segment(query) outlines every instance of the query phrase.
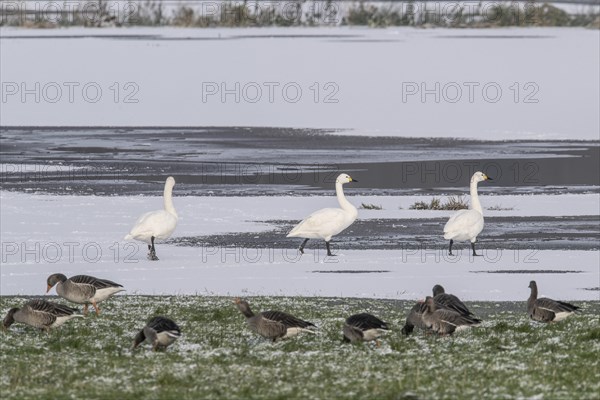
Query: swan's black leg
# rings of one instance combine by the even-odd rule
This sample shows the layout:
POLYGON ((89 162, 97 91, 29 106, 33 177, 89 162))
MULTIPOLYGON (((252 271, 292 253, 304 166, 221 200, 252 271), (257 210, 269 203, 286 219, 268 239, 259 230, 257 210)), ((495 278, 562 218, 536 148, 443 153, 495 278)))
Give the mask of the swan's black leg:
POLYGON ((154 243, 155 238, 153 235, 151 238, 151 242, 152 244, 150 250, 149 259, 153 261, 159 260, 156 254, 154 243))
POLYGON ((473 256, 480 256, 480 255, 476 253, 475 248, 475 242, 471 242, 471 245, 473 256))
POLYGON ((304 254, 304 248, 306 244, 309 240, 307 237, 302 243, 299 248, 300 253, 303 254, 304 254))
POLYGON ((328 241, 326 241, 327 255, 328 256, 335 256, 335 255, 331 253, 330 246, 330 242, 328 241))
POLYGON ((449 255, 453 256, 451 255, 453 255, 452 251, 453 241, 454 240, 450 239, 449 250, 449 255))

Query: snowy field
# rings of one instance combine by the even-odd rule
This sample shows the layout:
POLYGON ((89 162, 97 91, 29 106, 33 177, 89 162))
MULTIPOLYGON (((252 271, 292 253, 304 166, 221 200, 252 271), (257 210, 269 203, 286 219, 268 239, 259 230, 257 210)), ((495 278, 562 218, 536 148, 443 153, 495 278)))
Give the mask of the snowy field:
POLYGON ((194 29, 150 28, 40 30, 1 28, 0 76, 3 84, 3 125, 54 126, 248 126, 329 128, 356 135, 473 138, 481 140, 521 139, 599 139, 599 37, 595 29, 521 28, 475 30, 335 28, 194 29), (53 59, 46 68, 39 68, 39 59, 53 59))
MULTIPOLYGON (((130 294, 195 294, 237 296, 257 295, 369 297, 412 300, 427 296, 434 284, 441 283, 466 300, 523 300, 528 298, 528 280, 537 279, 542 294, 562 299, 598 300, 597 282, 600 278, 600 254, 596 251, 513 249, 496 249, 483 252, 483 257, 471 258, 465 246, 454 259, 446 255, 445 247, 417 250, 405 248, 399 242, 397 250, 339 250, 337 257, 325 257, 323 243, 317 241, 301 258, 296 250, 300 239, 280 237, 288 245, 269 248, 250 248, 218 246, 185 247, 169 243, 157 245, 158 262, 147 261, 145 245, 122 240, 139 213, 162 207, 161 197, 114 197, 37 195, 1 192, 2 264, 0 294, 5 295, 40 295, 44 293, 47 275, 60 271, 67 275, 86 274, 108 278, 123 284, 130 294)), ((315 209, 336 204, 334 197, 205 197, 184 196, 173 199, 181 219, 173 238, 255 231, 258 237, 263 231, 274 229, 277 220, 298 220, 315 209)), ((567 194, 550 196, 484 196, 483 204, 509 206, 507 211, 486 211, 486 216, 515 216, 515 228, 519 227, 518 216, 595 216, 600 206, 600 197, 596 194, 567 194)), ((409 218, 417 221, 422 218, 447 217, 451 211, 409 211, 409 205, 424 198, 416 196, 353 196, 349 199, 357 205, 363 202, 382 205, 384 210, 359 210, 359 219, 409 218)))

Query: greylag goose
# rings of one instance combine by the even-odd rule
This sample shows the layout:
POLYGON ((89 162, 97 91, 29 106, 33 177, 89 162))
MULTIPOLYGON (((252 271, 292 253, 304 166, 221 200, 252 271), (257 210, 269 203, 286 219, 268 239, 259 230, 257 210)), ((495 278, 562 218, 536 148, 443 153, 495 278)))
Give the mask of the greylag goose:
POLYGON ((538 294, 538 289, 535 281, 531 281, 529 285, 531 292, 530 296, 527 302, 528 312, 531 319, 536 321, 548 323, 549 322, 556 322, 564 319, 579 309, 579 307, 573 305, 565 302, 557 301, 547 298, 537 298, 538 294))
POLYGON ((445 293, 444 288, 440 285, 435 285, 433 288, 433 294, 434 300, 436 304, 439 308, 443 308, 455 311, 463 315, 474 315, 460 299, 454 295, 445 293))
POLYGON ((250 329, 265 338, 270 339, 274 342, 278 339, 283 339, 291 337, 303 332, 316 333, 312 330, 317 328, 312 322, 302 320, 284 312, 276 311, 266 311, 256 314, 253 313, 247 301, 236 298, 234 302, 238 308, 246 318, 250 329))
POLYGON ((405 325, 403 327, 401 331, 404 334, 408 336, 412 333, 415 327, 416 327, 422 330, 426 330, 429 328, 423 321, 423 314, 426 310, 427 307, 424 301, 419 301, 412 307, 406 319, 405 325))
POLYGON ((35 299, 27 302, 23 307, 10 309, 3 322, 3 329, 6 330, 15 322, 22 323, 40 329, 47 331, 60 326, 70 319, 83 316, 75 313, 77 310, 64 305, 59 304, 39 299, 35 299))
POLYGON ((454 240, 462 241, 471 240, 472 256, 479 256, 474 249, 478 234, 483 230, 484 224, 483 211, 478 196, 477 186, 479 182, 492 179, 482 172, 476 171, 472 177, 470 183, 470 192, 471 202, 469 210, 461 210, 452 215, 444 227, 444 239, 450 240, 449 245, 449 255, 453 255, 452 248, 454 240))
POLYGON ((343 329, 344 342, 370 341, 375 340, 381 335, 383 331, 389 330, 388 324, 375 316, 367 313, 361 313, 350 316, 346 320, 343 329))
POLYGON ((427 307, 423 315, 423 321, 429 328, 431 330, 441 335, 451 334, 456 330, 460 328, 480 324, 480 320, 471 316, 462 315, 456 311, 437 308, 433 297, 427 296, 425 303, 427 307))
POLYGON ((74 276, 68 279, 65 275, 58 273, 49 276, 47 280, 47 293, 56 285, 56 291, 59 296, 74 303, 80 304, 84 304, 84 315, 88 314, 88 305, 92 304, 98 316, 100 312, 98 304, 117 293, 125 290, 121 285, 109 280, 101 279, 85 275, 80 275, 74 276))
POLYGON ((181 335, 181 331, 179 327, 175 322, 168 318, 160 316, 156 316, 150 320, 142 330, 135 336, 133 347, 134 349, 146 340, 152 344, 152 350, 155 351, 165 349, 177 340, 181 335))
POLYGON ((165 182, 163 194, 164 209, 148 212, 140 216, 131 230, 123 239, 128 240, 133 239, 147 243, 148 247, 148 259, 154 261, 160 260, 156 257, 155 240, 164 240, 170 237, 177 225, 178 219, 178 215, 174 207, 172 199, 172 190, 176 183, 174 177, 168 177, 165 182))
POLYGON ((286 237, 300 237, 304 239, 299 248, 300 253, 304 254, 304 248, 309 239, 324 239, 327 251, 327 256, 334 256, 331 251, 330 244, 332 237, 338 234, 350 226, 357 219, 358 213, 357 209, 348 201, 344 195, 343 188, 344 183, 359 182, 346 174, 340 174, 336 179, 336 195, 340 208, 325 208, 314 212, 303 220, 291 230, 286 237))

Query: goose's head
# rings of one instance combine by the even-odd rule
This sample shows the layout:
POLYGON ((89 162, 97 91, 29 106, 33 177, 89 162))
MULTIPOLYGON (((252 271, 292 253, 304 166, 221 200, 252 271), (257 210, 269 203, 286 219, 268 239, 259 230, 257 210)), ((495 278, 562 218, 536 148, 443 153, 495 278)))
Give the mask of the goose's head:
POLYGON ((253 316, 254 315, 250 308, 249 303, 246 301, 239 298, 234 298, 233 302, 242 313, 244 315, 248 318, 253 316))
POLYGON ((50 275, 47 279, 47 292, 49 292, 57 283, 61 282, 65 282, 67 279, 66 275, 59 273, 58 273, 50 275))
POLYGON ((530 281, 529 285, 528 287, 532 289, 535 288, 537 288, 537 285, 535 281, 530 281))
POLYGON ((358 182, 358 181, 354 179, 347 174, 343 173, 338 176, 336 180, 336 184, 338 183, 343 184, 351 182, 358 182))
POLYGON ((484 173, 480 171, 476 171, 478 172, 475 172, 471 179, 471 182, 481 182, 487 180, 493 180, 493 179, 489 177, 484 173))
POLYGON ((173 177, 169 176, 166 180, 165 185, 166 187, 170 187, 171 188, 175 186, 175 179, 173 177))
POLYGON ((440 285, 435 285, 432 290, 433 292, 433 296, 435 297, 436 295, 445 293, 445 289, 440 285))
POLYGON ((14 318, 14 314, 18 311, 19 311, 19 308, 11 308, 8 313, 4 319, 2 325, 2 329, 3 331, 7 331, 10 326, 15 322, 14 318))

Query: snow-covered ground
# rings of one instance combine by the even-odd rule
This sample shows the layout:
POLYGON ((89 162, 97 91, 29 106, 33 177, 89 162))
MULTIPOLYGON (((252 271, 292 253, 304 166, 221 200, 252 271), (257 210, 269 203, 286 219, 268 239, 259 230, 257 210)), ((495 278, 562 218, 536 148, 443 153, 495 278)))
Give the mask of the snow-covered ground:
MULTIPOLYGON (((129 293, 152 294, 284 295, 368 297, 414 299, 426 296, 437 282, 467 300, 520 300, 528 297, 528 280, 537 279, 541 294, 564 299, 598 300, 598 291, 583 290, 596 287, 600 279, 600 254, 596 251, 565 251, 525 249, 521 250, 483 251, 484 257, 472 259, 466 249, 456 258, 449 258, 443 250, 342 250, 337 258, 326 258, 323 250, 310 249, 300 258, 293 242, 288 249, 265 249, 214 247, 186 247, 164 244, 157 244, 158 262, 146 261, 145 245, 121 240, 140 213, 162 207, 162 199, 158 197, 115 197, 32 195, 2 191, 0 195, 2 252, 0 294, 42 295, 45 291, 47 275, 60 271, 67 275, 88 274, 111 279, 123 284, 129 293), (506 273, 516 269, 523 273, 506 273)), ((175 197, 175 204, 180 216, 180 222, 174 236, 196 236, 233 232, 258 232, 272 227, 267 220, 300 219, 316 208, 335 205, 335 197, 188 197, 175 197)), ((600 199, 597 194, 551 196, 486 196, 481 199, 483 206, 501 204, 514 210, 490 211, 485 215, 507 216, 558 215, 597 215, 600 199)), ((366 202, 383 205, 382 211, 360 210, 359 218, 430 218, 449 215, 449 212, 412 211, 406 208, 419 197, 414 196, 398 197, 355 196, 350 199, 355 203, 366 202)))
POLYGON ((468 30, 392 28, 382 29, 335 27, 328 28, 194 29, 152 28, 28 30, 1 28, 0 73, 2 84, 2 124, 36 126, 250 126, 335 128, 351 134, 384 136, 463 137, 484 140, 517 139, 599 139, 600 35, 593 29, 523 28, 468 30), (40 69, 39 60, 53 60, 40 69))

